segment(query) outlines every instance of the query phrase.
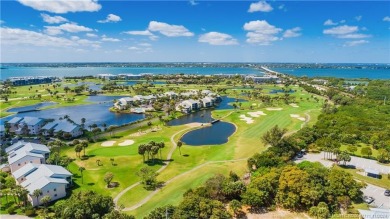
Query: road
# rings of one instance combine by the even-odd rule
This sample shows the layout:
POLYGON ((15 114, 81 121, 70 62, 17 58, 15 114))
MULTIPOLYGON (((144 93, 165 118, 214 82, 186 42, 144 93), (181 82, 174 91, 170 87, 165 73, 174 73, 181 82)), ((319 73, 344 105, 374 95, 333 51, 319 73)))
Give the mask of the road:
MULTIPOLYGON (((361 190, 365 196, 371 196, 376 200, 370 204, 370 206, 390 209, 390 197, 385 196, 384 193, 385 189, 371 184, 366 183, 367 187, 361 190)), ((366 168, 375 169, 383 173, 390 173, 390 167, 379 164, 376 161, 368 159, 351 156, 351 162, 347 163, 350 165, 353 165, 357 168, 365 169, 366 168)), ((313 162, 319 162, 328 168, 332 166, 334 162, 327 160, 323 159, 325 153, 322 152, 318 154, 306 154, 303 158, 299 158, 295 159, 296 164, 306 160, 313 162)))

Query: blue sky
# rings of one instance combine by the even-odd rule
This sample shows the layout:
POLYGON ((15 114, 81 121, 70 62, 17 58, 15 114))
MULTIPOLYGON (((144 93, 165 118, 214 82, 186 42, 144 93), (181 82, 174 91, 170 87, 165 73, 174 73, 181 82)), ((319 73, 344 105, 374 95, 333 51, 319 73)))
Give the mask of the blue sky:
POLYGON ((143 1, 53 0, 15 0, 1 2, 1 62, 186 62, 321 62, 344 63, 390 63, 390 2, 385 1, 210 1, 143 1))

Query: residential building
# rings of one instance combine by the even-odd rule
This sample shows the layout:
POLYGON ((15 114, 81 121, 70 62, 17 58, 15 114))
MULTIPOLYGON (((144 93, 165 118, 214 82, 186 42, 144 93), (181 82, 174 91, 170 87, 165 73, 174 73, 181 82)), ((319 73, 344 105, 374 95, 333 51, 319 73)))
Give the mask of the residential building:
POLYGON ((49 157, 50 151, 45 145, 27 142, 21 141, 18 142, 6 148, 5 151, 8 155, 8 161, 10 166, 11 172, 13 172, 21 168, 28 163, 43 164, 45 163, 47 158, 49 157))
POLYGON ((8 121, 8 123, 10 126, 10 132, 12 132, 16 134, 25 134, 36 135, 40 133, 41 129, 44 125, 45 124, 45 120, 41 118, 33 117, 15 117, 8 121))
POLYGON ((50 196, 52 201, 62 198, 66 196, 66 189, 69 183, 69 182, 64 179, 47 177, 48 176, 43 176, 34 181, 29 181, 31 180, 26 181, 21 184, 29 192, 28 199, 34 207, 39 205, 42 204, 38 201, 43 197, 46 196, 50 196), (38 198, 32 195, 35 190, 40 190, 42 191, 42 195, 38 197, 38 198))
POLYGON ((48 136, 51 135, 55 135, 62 131, 63 135, 63 136, 67 134, 68 134, 73 138, 77 137, 83 134, 83 131, 80 125, 72 123, 68 121, 64 120, 60 121, 55 121, 47 123, 46 125, 42 127, 42 130, 44 130, 44 135, 48 136))
POLYGON ((20 86, 38 84, 42 84, 56 82, 60 81, 60 79, 56 77, 50 76, 28 76, 26 77, 10 77, 9 80, 12 84, 14 86, 20 86))
POLYGON ((61 166, 54 165, 42 164, 29 163, 24 166, 11 174, 14 176, 14 177, 18 184, 20 184, 26 181, 35 181, 41 177, 44 176, 52 178, 64 179, 69 182, 69 187, 72 183, 72 174, 67 170, 61 166))
POLYGON ((103 78, 107 80, 114 80, 118 78, 118 77, 117 75, 109 74, 98 74, 97 76, 98 78, 102 78, 103 80, 103 78))
POLYGON ((13 118, 6 123, 8 123, 10 128, 9 131, 13 133, 18 129, 18 126, 19 122, 23 120, 23 118, 21 117, 15 117, 13 118))
POLYGON ((205 97, 201 99, 202 107, 207 108, 208 108, 214 105, 214 101, 213 98, 209 97, 205 97))
POLYGON ((185 100, 178 104, 176 108, 177 111, 181 111, 185 113, 188 113, 194 110, 198 110, 201 106, 200 107, 200 102, 198 100, 188 99, 190 100, 185 100))
POLYGON ((174 99, 178 97, 178 94, 172 91, 169 91, 164 93, 165 96, 171 98, 169 99, 174 99))

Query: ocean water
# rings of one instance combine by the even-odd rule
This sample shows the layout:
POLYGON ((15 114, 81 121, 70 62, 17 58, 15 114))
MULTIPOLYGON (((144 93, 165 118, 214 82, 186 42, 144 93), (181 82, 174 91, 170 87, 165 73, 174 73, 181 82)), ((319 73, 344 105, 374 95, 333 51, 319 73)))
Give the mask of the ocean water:
POLYGON ((11 66, 6 69, 1 69, 1 79, 5 80, 10 77, 37 76, 55 76, 59 77, 70 76, 82 76, 102 74, 140 74, 144 73, 161 74, 176 74, 180 73, 189 74, 201 74, 205 75, 214 74, 263 74, 260 70, 251 68, 213 67, 202 68, 202 67, 132 67, 79 67, 71 68, 61 67, 57 68, 45 67, 13 67, 11 66))
MULTIPOLYGON (((75 68, 61 67, 56 68, 50 67, 19 67, 9 66, 8 68, 0 70, 0 79, 5 80, 10 77, 37 76, 55 76, 59 77, 70 76, 82 76, 102 74, 140 74, 144 73, 161 74, 179 74, 177 73, 206 75, 221 74, 253 74, 260 75, 264 73, 261 70, 247 67, 73 67, 75 68)), ((269 69, 282 73, 289 74, 294 76, 321 77, 334 77, 350 79, 355 78, 384 79, 390 79, 390 69, 380 68, 376 69, 372 68, 294 68, 271 68, 269 69)))
POLYGON ((371 68, 363 69, 365 68, 360 69, 354 68, 354 69, 320 68, 272 68, 272 70, 282 73, 300 77, 304 76, 311 77, 331 77, 351 79, 356 78, 356 79, 360 78, 377 79, 390 79, 390 69, 369 69, 371 68))

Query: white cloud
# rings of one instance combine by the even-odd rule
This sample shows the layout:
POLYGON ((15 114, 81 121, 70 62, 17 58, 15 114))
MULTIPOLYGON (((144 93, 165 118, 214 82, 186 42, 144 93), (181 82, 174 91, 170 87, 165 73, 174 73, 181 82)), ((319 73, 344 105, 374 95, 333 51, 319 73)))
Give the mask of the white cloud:
POLYGON ((68 20, 66 18, 59 16, 51 16, 47 14, 41 13, 41 17, 42 17, 44 22, 51 24, 55 24, 67 22, 68 20))
POLYGON ((368 43, 370 42, 366 40, 357 40, 355 41, 348 41, 342 46, 349 47, 356 46, 368 43))
POLYGON ((122 41, 116 38, 106 37, 108 36, 103 35, 102 37, 102 41, 109 42, 119 42, 122 41))
POLYGON ((252 3, 251 2, 249 10, 247 11, 251 13, 260 11, 261 12, 269 12, 273 10, 272 6, 266 2, 264 1, 260 1, 256 3, 252 3))
POLYGON ((29 45, 47 47, 45 46, 59 47, 63 47, 76 46, 78 42, 75 42, 66 38, 49 36, 45 34, 32 31, 15 28, 0 28, 0 39, 1 44, 12 45, 29 45))
POLYGON ((235 39, 230 35, 224 33, 214 32, 209 32, 205 34, 203 34, 199 37, 198 42, 208 43, 211 45, 237 45, 238 43, 236 39, 235 39))
POLYGON ((282 4, 278 6, 278 9, 281 10, 285 9, 285 5, 283 4, 282 4))
POLYGON ((153 35, 149 30, 146 30, 142 31, 129 31, 123 32, 130 35, 136 35, 147 36, 151 36, 153 35))
POLYGON ((344 26, 339 26, 328 29, 326 29, 322 32, 325 34, 338 35, 343 35, 353 33, 358 31, 358 27, 357 26, 353 26, 343 25, 344 26))
POLYGON ((300 34, 301 28, 299 27, 294 27, 296 28, 289 29, 284 32, 283 37, 287 38, 298 37, 302 35, 301 32, 300 34))
POLYGON ((361 15, 358 16, 357 17, 356 15, 355 20, 359 21, 363 18, 362 17, 361 15))
POLYGON ((113 14, 109 14, 109 16, 108 14, 105 20, 100 20, 96 22, 100 23, 114 23, 118 22, 122 20, 119 16, 113 14))
POLYGON ((164 35, 170 37, 190 36, 191 36, 195 35, 194 34, 188 30, 188 29, 181 25, 173 25, 161 22, 155 21, 151 21, 149 24, 148 29, 149 31, 158 32, 159 32, 164 35))
POLYGON ((359 29, 359 27, 358 26, 354 26, 342 25, 343 26, 339 26, 324 30, 323 33, 326 34, 339 38, 350 39, 366 38, 371 37, 371 35, 363 34, 358 33, 359 29))
POLYGON ((54 13, 58 13, 79 12, 84 11, 93 12, 98 11, 101 9, 101 5, 97 3, 97 0, 79 0, 75 1, 71 0, 57 0, 53 1, 31 0, 18 0, 20 3, 24 5, 32 8, 39 11, 46 11, 54 13))
POLYGON ((326 26, 333 26, 339 24, 336 22, 334 22, 330 19, 329 19, 325 21, 324 24, 326 26))
POLYGON ((249 43, 252 43, 260 45, 269 45, 272 43, 271 42, 279 40, 278 34, 283 30, 281 29, 269 24, 267 21, 263 20, 258 20, 254 21, 251 21, 243 25, 244 30, 248 31, 247 35, 247 40, 245 40, 249 43))
POLYGON ((89 37, 94 38, 98 37, 98 35, 91 33, 87 33, 86 36, 89 37))
POLYGON ((200 4, 197 2, 194 1, 196 0, 189 0, 189 4, 193 6, 200 4))
POLYGON ((351 34, 339 35, 338 38, 349 39, 356 39, 367 38, 371 37, 371 35, 356 33, 351 34))
POLYGON ((50 35, 58 35, 63 33, 63 31, 74 33, 83 32, 88 32, 93 31, 93 29, 83 26, 79 25, 75 23, 67 23, 57 26, 45 26, 46 29, 45 32, 46 33, 50 35))
POLYGON ((5 22, 6 21, 0 20, 0 24, 4 24, 5 22))
POLYGON ((390 17, 388 16, 387 16, 383 18, 383 21, 387 21, 390 22, 390 17))
POLYGON ((146 36, 148 36, 150 40, 157 40, 158 38, 159 37, 155 35, 148 30, 145 30, 141 31, 130 31, 122 32, 130 35, 146 36))
POLYGON ((153 52, 153 49, 149 47, 141 47, 143 48, 140 47, 132 46, 127 49, 134 51, 138 53, 144 53, 153 52))

